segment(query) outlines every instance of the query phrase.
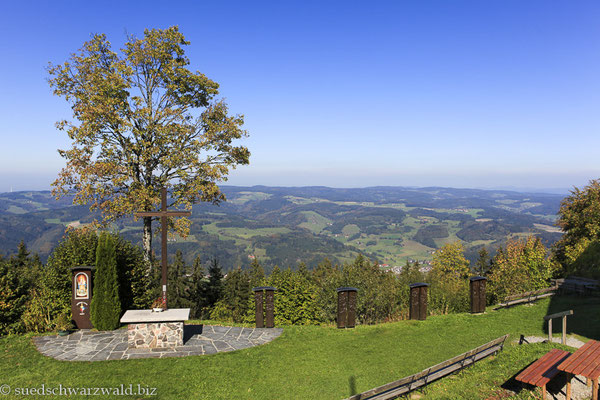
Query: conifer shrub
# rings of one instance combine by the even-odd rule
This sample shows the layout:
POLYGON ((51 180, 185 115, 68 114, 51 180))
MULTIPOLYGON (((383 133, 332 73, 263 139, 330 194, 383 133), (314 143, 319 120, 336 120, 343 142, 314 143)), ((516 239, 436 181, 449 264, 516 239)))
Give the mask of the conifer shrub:
POLYGON ((94 278, 90 314, 91 321, 95 328, 99 330, 112 330, 119 327, 119 321, 121 314, 121 305, 119 294, 116 254, 116 244, 113 236, 103 232, 98 239, 98 245, 96 251, 96 267, 94 278))
POLYGON ((28 293, 26 280, 22 273, 19 269, 13 267, 9 261, 0 256, 0 335, 11 333, 17 333, 24 330, 21 320, 21 316, 25 309, 28 293))

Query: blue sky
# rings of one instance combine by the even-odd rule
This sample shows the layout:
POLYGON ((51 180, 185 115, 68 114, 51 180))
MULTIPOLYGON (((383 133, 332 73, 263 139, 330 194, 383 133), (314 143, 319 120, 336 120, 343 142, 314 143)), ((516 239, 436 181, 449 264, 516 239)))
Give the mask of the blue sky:
POLYGON ((565 188, 581 186, 600 175, 600 1, 517 1, 241 2, 177 2, 177 6, 153 1, 86 2, 74 1, 4 3, 0 19, 1 83, 0 110, 2 149, 0 160, 0 192, 12 190, 47 189, 64 163, 55 150, 69 147, 68 137, 54 128, 54 121, 71 116, 66 101, 51 94, 45 69, 48 62, 62 63, 94 33, 105 33, 116 49, 124 42, 126 33, 142 36, 144 28, 164 28, 176 24, 190 42, 186 50, 192 66, 219 83, 232 112, 244 114, 250 137, 244 140, 252 154, 250 164, 233 171, 227 184, 250 185, 362 187, 374 185, 415 186, 565 188))

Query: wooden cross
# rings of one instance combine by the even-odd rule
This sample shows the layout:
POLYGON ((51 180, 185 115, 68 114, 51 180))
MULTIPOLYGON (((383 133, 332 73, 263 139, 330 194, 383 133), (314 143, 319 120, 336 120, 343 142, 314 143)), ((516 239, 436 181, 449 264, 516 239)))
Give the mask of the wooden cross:
POLYGON ((165 302, 165 306, 167 306, 167 235, 168 231, 167 220, 168 216, 190 216, 192 212, 186 211, 167 211, 167 192, 166 188, 161 188, 161 210, 156 212, 143 212, 133 213, 137 217, 151 217, 155 216, 160 217, 161 225, 161 252, 162 264, 161 281, 163 298, 165 302))

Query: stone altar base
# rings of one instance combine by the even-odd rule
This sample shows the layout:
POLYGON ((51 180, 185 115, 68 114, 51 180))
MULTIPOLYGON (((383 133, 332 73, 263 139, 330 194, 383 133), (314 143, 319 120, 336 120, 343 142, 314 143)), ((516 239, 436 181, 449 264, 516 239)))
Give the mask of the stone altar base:
POLYGON ((183 322, 156 322, 154 323, 141 323, 128 325, 128 348, 168 348, 183 345, 183 322))
POLYGON ((128 338, 128 346, 130 349, 137 348, 172 348, 183 345, 183 335, 184 321, 189 319, 190 309, 168 309, 161 312, 154 312, 151 310, 127 310, 119 322, 128 324, 127 336, 128 338))

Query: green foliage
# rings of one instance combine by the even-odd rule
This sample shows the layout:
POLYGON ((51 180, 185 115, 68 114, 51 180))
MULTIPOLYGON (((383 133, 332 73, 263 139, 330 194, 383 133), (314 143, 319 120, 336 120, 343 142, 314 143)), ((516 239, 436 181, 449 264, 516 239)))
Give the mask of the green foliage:
POLYGON ((326 322, 331 322, 335 321, 337 313, 337 307, 336 288, 341 287, 342 277, 341 268, 336 265, 333 265, 329 259, 325 259, 312 271, 313 277, 316 287, 317 319, 326 322))
POLYGON ((249 276, 247 272, 238 268, 228 273, 223 285, 223 296, 216 304, 211 315, 211 319, 220 319, 225 318, 234 322, 242 322, 248 313, 249 307, 249 299, 251 296, 251 289, 249 276))
POLYGON ((429 275, 429 313, 437 313, 446 314, 450 312, 463 312, 468 310, 469 304, 468 284, 469 270, 469 263, 464 256, 464 250, 462 244, 458 242, 446 244, 434 254, 431 271, 429 275))
POLYGON ((293 324, 302 325, 313 324, 319 322, 316 298, 316 288, 311 275, 307 270, 305 266, 301 264, 296 271, 289 269, 282 271, 277 268, 267 280, 267 286, 272 286, 276 288, 275 297, 275 323, 279 325, 289 325, 293 324))
POLYGON ((218 259, 212 258, 210 266, 208 270, 209 277, 205 292, 206 304, 207 307, 211 307, 221 298, 223 291, 223 274, 218 259))
MULTIPOLYGON (((250 284, 250 289, 267 285, 266 281, 265 272, 262 266, 256 258, 252 260, 248 273, 250 284)), ((252 291, 247 299, 247 308, 246 315, 243 322, 252 323, 256 323, 256 304, 254 293, 252 291)))
POLYGON ((485 276, 485 275, 488 271, 490 266, 489 263, 490 263, 489 254, 485 247, 482 247, 479 252, 478 255, 478 259, 476 263, 476 273, 480 276, 485 276))
POLYGON ((539 238, 529 237, 525 240, 513 239, 508 241, 505 248, 499 248, 493 260, 493 268, 488 276, 489 280, 489 288, 493 301, 502 301, 506 296, 548 287, 550 279, 556 269, 555 265, 548 255, 548 251, 543 245, 539 238))
POLYGON ((554 249, 555 258, 561 265, 566 275, 573 274, 598 279, 600 276, 600 180, 593 180, 581 190, 576 188, 562 201, 558 216, 557 224, 564 232, 562 238, 555 244, 554 249))
POLYGON ((167 292, 168 308, 190 308, 192 304, 190 300, 189 287, 189 280, 186 275, 186 266, 184 261, 182 251, 177 250, 174 261, 168 268, 168 281, 167 292))
POLYGON ((28 296, 28 280, 25 274, 26 269, 25 266, 18 267, 15 262, 11 262, 0 256, 0 335, 20 332, 24 330, 24 326, 20 320, 21 316, 25 310, 26 303, 28 296))
POLYGON ((24 242, 22 240, 18 246, 17 253, 6 259, 0 256, 0 334, 23 332, 26 328, 25 320, 22 317, 27 308, 27 303, 33 294, 34 285, 38 282, 41 273, 42 265, 37 255, 31 256, 24 242))
POLYGON ((103 232, 98 239, 98 245, 96 251, 96 270, 95 270, 90 313, 90 319, 95 328, 99 330, 112 330, 118 328, 120 324, 119 321, 121 314, 121 304, 119 294, 116 255, 116 244, 113 236, 103 232))
POLYGON ((90 266, 95 264, 95 255, 98 238, 95 232, 88 228, 68 230, 60 244, 54 249, 33 288, 24 317, 24 322, 28 330, 39 332, 49 330, 52 323, 60 314, 71 312, 71 305, 72 275, 71 268, 78 266, 90 266))
POLYGON ((342 267, 334 266, 328 261, 321 263, 313 272, 313 277, 315 284, 317 311, 320 320, 324 322, 335 322, 337 311, 337 294, 336 289, 340 287, 354 287, 358 288, 356 315, 358 323, 371 324, 397 318, 402 308, 400 296, 401 288, 393 273, 381 270, 376 262, 371 262, 360 254, 353 263, 343 265, 342 267))
POLYGON ((461 242, 457 241, 445 245, 435 252, 432 263, 432 268, 431 273, 445 279, 466 279, 469 275, 469 263, 464 256, 464 249, 461 242))
POLYGON ((265 273, 263 268, 257 259, 253 259, 251 263, 249 272, 249 276, 251 287, 259 287, 263 285, 265 278, 265 273))
POLYGON ((73 328, 73 326, 71 318, 71 313, 63 313, 58 315, 58 316, 54 322, 54 326, 57 331, 67 331, 73 328))
POLYGON ((346 286, 355 287, 359 290, 357 296, 357 321, 364 324, 372 324, 390 319, 398 312, 398 286, 394 274, 380 269, 377 262, 371 262, 360 254, 353 263, 342 266, 342 279, 340 286, 346 286))
POLYGON ((56 310, 62 309, 58 300, 54 298, 48 293, 49 289, 44 286, 40 286, 31 290, 29 294, 29 300, 26 309, 23 314, 22 318, 26 331, 41 333, 52 329, 52 325, 54 320, 58 314, 56 310))
POLYGON ((420 271, 420 266, 418 262, 411 263, 407 260, 405 265, 397 277, 399 313, 397 317, 401 319, 408 319, 409 315, 409 306, 410 298, 409 285, 414 283, 425 282, 425 274, 420 271))
POLYGON ((111 234, 116 244, 116 254, 117 270, 119 286, 119 297, 121 302, 122 312, 129 309, 145 309, 149 307, 153 299, 153 292, 154 287, 150 276, 147 273, 147 268, 145 263, 142 249, 138 246, 133 245, 130 241, 123 239, 120 235, 111 234))
POLYGON ((201 263, 201 260, 198 256, 194 261, 192 268, 192 274, 188 291, 188 297, 191 309, 191 318, 196 319, 203 319, 203 314, 202 312, 206 302, 206 282, 204 278, 204 270, 201 263))

